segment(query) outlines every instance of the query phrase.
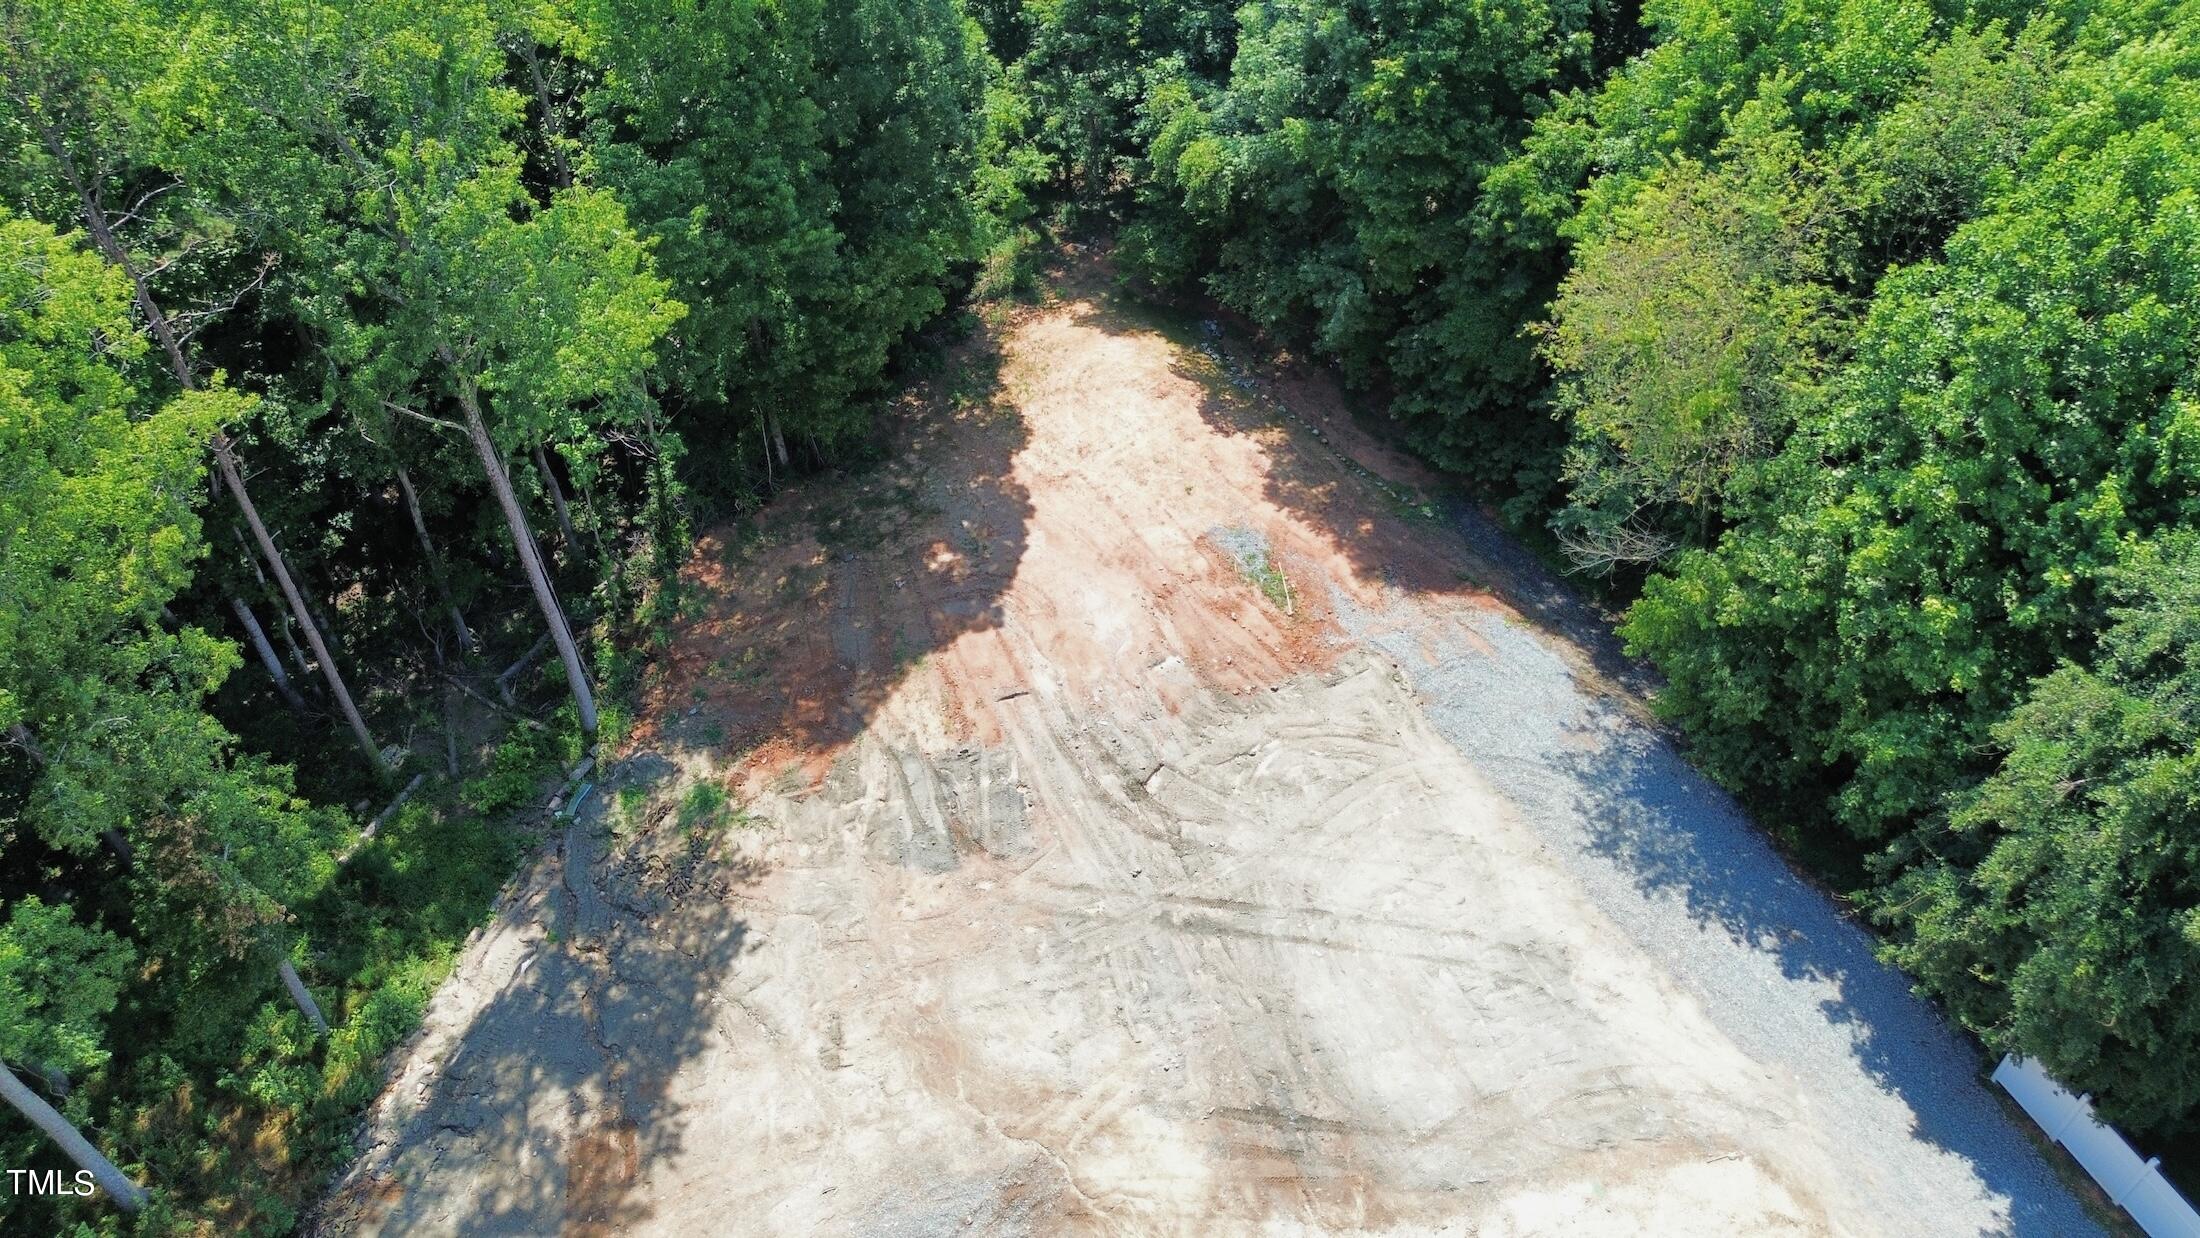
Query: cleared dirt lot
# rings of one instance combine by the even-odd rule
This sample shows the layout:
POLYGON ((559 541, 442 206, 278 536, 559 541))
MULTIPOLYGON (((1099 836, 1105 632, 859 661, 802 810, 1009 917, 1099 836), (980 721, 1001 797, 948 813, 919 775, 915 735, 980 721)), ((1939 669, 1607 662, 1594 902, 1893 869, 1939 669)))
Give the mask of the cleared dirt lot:
POLYGON ((322 1229, 341 1233, 2085 1233, 2088 1222, 1972 1079, 1960 1047, 1778 862, 1648 728, 1609 650, 1543 629, 1568 617, 1547 584, 1422 502, 1417 470, 1356 434, 1317 375, 1252 365, 1218 334, 1166 333, 1110 300, 1081 268, 1062 303, 998 325, 906 406, 906 447, 866 476, 813 485, 702 543, 691 574, 708 597, 662 670, 631 758, 471 950, 373 1116, 365 1153, 324 1212, 322 1229), (742 813, 708 812, 720 787, 742 813))

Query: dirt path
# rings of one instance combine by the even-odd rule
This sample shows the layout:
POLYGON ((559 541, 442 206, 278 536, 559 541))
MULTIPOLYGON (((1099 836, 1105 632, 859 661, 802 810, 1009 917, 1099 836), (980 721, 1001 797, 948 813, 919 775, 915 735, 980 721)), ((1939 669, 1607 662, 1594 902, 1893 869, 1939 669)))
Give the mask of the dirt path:
POLYGON ((662 670, 636 757, 470 951, 372 1117, 365 1152, 323 1214, 332 1233, 2078 1233, 2089 1225, 1971 1077, 1961 1047, 1652 733, 1608 654, 1541 631, 1499 593, 1546 621, 1554 592, 1422 506, 1417 469, 1358 436, 1319 377, 1246 366, 1217 335, 1171 339, 1101 295, 1089 270, 1064 304, 1000 325, 906 408, 906 447, 866 477, 815 485, 702 544, 692 575, 708 597, 662 670))

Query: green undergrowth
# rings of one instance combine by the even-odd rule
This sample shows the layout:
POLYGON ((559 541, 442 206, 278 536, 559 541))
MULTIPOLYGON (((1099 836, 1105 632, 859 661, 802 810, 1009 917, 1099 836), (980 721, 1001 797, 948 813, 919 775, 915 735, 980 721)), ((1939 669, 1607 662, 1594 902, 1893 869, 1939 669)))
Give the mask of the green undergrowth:
MULTIPOLYGON (((381 1089, 385 1057, 410 1036, 474 930, 490 922, 499 895, 534 840, 520 811, 540 801, 581 748, 578 733, 567 726, 514 732, 471 780, 431 784, 342 859, 331 856, 317 892, 290 907, 294 960, 333 1030, 322 1040, 284 994, 267 957, 225 963, 216 974, 150 976, 128 1056, 119 1053, 103 1072, 83 1081, 65 1107, 116 1149, 118 1163, 153 1189, 152 1202, 134 1223, 100 1202, 9 1197, 0 1201, 0 1233, 278 1236, 289 1232, 355 1151, 352 1141, 364 1109, 381 1089), (189 1000, 163 1001, 186 986, 189 1000)), ((44 1149, 26 1148, 9 1166, 48 1167, 44 1149)))
POLYGON ((713 833, 730 828, 744 828, 758 824, 745 808, 732 798, 722 785, 715 781, 703 780, 695 783, 681 796, 675 818, 682 834, 713 833))

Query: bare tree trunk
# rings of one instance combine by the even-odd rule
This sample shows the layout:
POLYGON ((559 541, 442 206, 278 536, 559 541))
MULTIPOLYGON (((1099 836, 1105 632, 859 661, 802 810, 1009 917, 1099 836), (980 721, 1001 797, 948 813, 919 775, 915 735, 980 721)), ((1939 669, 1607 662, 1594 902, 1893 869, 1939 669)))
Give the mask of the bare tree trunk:
MULTIPOLYGON (((285 647, 286 652, 292 664, 298 671, 300 675, 310 675, 310 664, 298 642, 293 632, 293 620, 285 608, 278 607, 276 614, 278 619, 277 632, 285 647)), ((317 696, 318 689, 314 689, 317 696)))
POLYGON ((462 651, 472 650, 473 642, 472 635, 461 611, 451 593, 442 560, 427 530, 414 487, 405 468, 400 465, 395 471, 416 536, 426 557, 433 582, 442 596, 462 651))
POLYGON ((234 613, 245 630, 251 644, 278 692, 293 710, 302 713, 306 705, 293 686, 268 638, 248 604, 241 599, 232 597, 230 603, 234 613))
POLYGON ((517 659, 497 676, 495 683, 498 694, 507 705, 516 705, 510 683, 531 664, 549 642, 549 633, 540 637, 517 659))
POLYGON ((9 1067, 0 1063, 0 1096, 57 1145, 82 1169, 90 1172, 96 1182, 123 1211, 137 1213, 147 1202, 146 1193, 82 1136, 71 1123, 22 1082, 9 1067))
POLYGON ((302 593, 305 605, 309 608, 314 620, 314 628, 323 636, 336 630, 336 626, 332 620, 326 607, 327 599, 319 595, 302 593))
MULTIPOLYGON (((312 670, 292 631, 292 618, 286 607, 278 605, 275 612, 277 633, 293 666, 301 677, 311 677, 312 670)), ((232 531, 247 563, 252 569, 263 590, 273 591, 273 585, 262 568, 257 551, 241 531, 232 527, 232 531)))
POLYGON ((393 818, 403 806, 425 782, 428 776, 423 772, 416 774, 398 793, 361 831, 361 837, 365 839, 374 837, 383 825, 393 818))
POLYGON ((528 67, 540 117, 546 145, 552 157, 556 188, 571 188, 573 182, 572 169, 563 145, 563 125, 553 108, 547 80, 542 71, 539 55, 531 39, 523 35, 521 41, 525 48, 522 54, 528 67))
POLYGON ((281 555, 244 488, 242 477, 225 434, 217 432, 214 439, 215 461, 229 487, 277 581, 305 633, 309 645, 338 706, 359 745, 377 774, 388 775, 389 767, 372 738, 325 643, 281 555))
MULTIPOLYGON (((179 336, 154 296, 147 280, 112 231, 105 206, 100 203, 95 187, 80 175, 74 157, 51 124, 40 121, 41 136, 79 200, 81 214, 100 254, 129 278, 136 301, 181 387, 188 392, 198 388, 179 336)), ((341 710, 376 772, 386 774, 388 768, 357 710, 314 621, 247 492, 227 436, 218 430, 212 440, 217 467, 252 531, 302 627, 341 710)))
MULTIPOLYGON (((768 487, 775 489, 772 464, 775 451, 780 471, 785 471, 788 466, 788 454, 776 418, 768 407, 759 407, 761 434, 763 441, 768 487)), ((752 318, 746 326, 750 349, 761 358, 770 350, 763 333, 761 320, 752 318)))
MULTIPOLYGON (((584 732, 593 736, 597 728, 597 714, 593 695, 577 648, 524 513, 513 490, 503 459, 488 431, 472 382, 461 373, 458 392, 468 431, 494 493, 504 513, 517 550, 564 667, 584 732)), ((443 358, 457 370, 455 358, 446 350, 443 358)))
POLYGON ((542 478, 544 487, 551 500, 555 516, 569 554, 577 556, 581 550, 571 518, 567 501, 560 485, 552 471, 545 452, 540 443, 533 446, 533 457, 542 478))
POLYGON ((287 955, 278 955, 278 973, 287 991, 296 1005, 314 1027, 318 1035, 325 1036, 329 1033, 329 1026, 316 1002, 300 978, 294 966, 287 955))
POLYGON ((767 409, 764 414, 766 426, 779 467, 783 471, 789 467, 789 455, 778 419, 767 409))

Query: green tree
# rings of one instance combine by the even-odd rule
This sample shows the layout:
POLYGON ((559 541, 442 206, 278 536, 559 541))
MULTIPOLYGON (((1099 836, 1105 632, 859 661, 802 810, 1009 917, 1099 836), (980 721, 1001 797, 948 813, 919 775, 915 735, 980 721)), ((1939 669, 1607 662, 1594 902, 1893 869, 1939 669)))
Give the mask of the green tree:
MULTIPOLYGON (((195 324, 173 314, 155 290, 156 277, 209 245, 207 230, 192 212, 198 201, 188 184, 166 177, 152 160, 183 141, 181 109, 168 110, 178 83, 166 55, 173 32, 146 6, 102 0, 94 4, 25 0, 0 12, 0 79, 5 86, 5 114, 0 120, 34 204, 80 225, 97 252, 130 280, 135 305, 181 389, 189 393, 205 386, 189 352, 195 324), (157 219, 147 236, 170 252, 151 254, 135 251, 124 233, 132 221, 157 219)), ((308 642, 352 735, 377 774, 388 770, 284 557, 248 491, 243 469, 226 431, 217 423, 210 430, 215 465, 225 490, 233 497, 308 642)))
POLYGON ((1554 303, 1543 349, 1557 377, 1556 409, 1570 421, 1569 504, 1553 521, 1575 562, 1601 572, 1629 562, 1655 562, 1683 539, 1706 542, 1729 490, 1782 440, 1825 367, 1834 295, 1828 285, 1824 233, 1836 225, 1840 209, 1790 131, 1774 129, 1710 169, 1685 158, 1652 175, 1600 232, 1581 241, 1554 303))
POLYGON ((1624 628, 1634 647, 1655 657, 1670 681, 1660 706, 1686 726, 1709 769, 1799 821, 1826 810, 1862 839, 1883 839, 1934 813, 1949 790, 1975 771, 1990 729, 2035 677, 2088 644, 2102 571, 2119 561, 2124 539, 2200 520, 2190 383, 2199 345, 2189 326, 2200 291, 2200 241, 2186 207, 2200 187, 2200 108, 2191 83, 2200 48, 2189 23, 2075 59, 2053 89, 2053 121, 1986 212, 1949 237, 1945 259, 1902 269, 1880 280, 1849 359, 1764 473, 1715 550, 1685 554, 1649 583, 1624 628))
POLYGON ((2111 577, 2118 605, 2090 666, 2067 664, 2032 684, 2023 702, 1992 731, 2001 762, 1981 784, 1957 796, 1946 822, 1895 853, 1910 862, 1878 898, 1878 914, 1901 931, 1888 953, 1998 1048, 2036 1058, 2067 1085, 2094 1092, 2115 1119, 2146 1129, 2175 1123, 2200 1101, 2200 845, 2200 537, 2189 530, 2138 548, 2111 577))
POLYGON ((229 126, 200 145, 231 201, 275 194, 283 203, 269 211, 269 234, 307 258, 294 299, 298 315, 321 335, 348 395, 465 437, 495 500, 566 675, 584 731, 597 727, 594 693, 571 625, 512 479, 510 462, 550 442, 582 459, 601 449, 600 431, 643 415, 649 400, 642 382, 656 341, 680 314, 614 195, 585 185, 562 189, 540 203, 523 182, 522 97, 501 83, 507 56, 487 11, 475 4, 262 6, 238 0, 222 29, 231 53, 214 86, 228 102, 229 126), (455 403, 455 421, 433 410, 455 403))
POLYGON ((1100 223, 1107 207, 1133 185, 1140 144, 1137 114, 1156 74, 1188 73, 1216 81, 1227 75, 1237 38, 1234 5, 1196 0, 1026 0, 1020 21, 1012 24, 990 12, 984 18, 1002 60, 1015 63, 1041 119, 1037 141, 1048 160, 1067 181, 1075 203, 1090 222, 1100 223))
MULTIPOLYGON (((219 391, 184 391, 163 405, 148 404, 126 375, 148 346, 131 321, 133 285, 122 271, 39 222, 0 217, 0 455, 0 730, 12 739, 0 771, 0 802, 18 810, 30 838, 8 826, 0 889, 51 888, 53 872, 76 872, 101 837, 115 842, 127 879, 96 881, 82 892, 87 902, 127 916, 132 937, 166 968, 185 974, 277 943, 285 899, 303 895, 328 874, 320 854, 339 819, 309 811, 289 795, 287 772, 233 754, 231 737, 205 710, 205 699, 237 663, 235 650, 194 627, 170 624, 167 609, 205 551, 193 505, 206 480, 203 445, 211 427, 235 413, 240 397, 219 391)), ((99 1001, 53 998, 70 1009, 44 1054, 10 1059, 67 1072, 91 1063, 88 1025, 114 1003, 112 985, 102 980, 87 991, 99 1001)), ((82 1163, 82 1142, 53 1128, 51 1112, 23 1102, 12 1076, 0 1082, 26 1114, 82 1163)), ((70 949, 53 915, 16 926, 70 949)), ((119 1202, 142 1202, 108 1167, 90 1166, 119 1202)), ((0 1045, 34 1034, 0 1027, 0 1045)))
POLYGON ((505 461, 528 445, 551 439, 597 447, 598 429, 632 413, 649 398, 639 388, 656 340, 681 314, 612 195, 583 187, 569 190, 525 219, 513 219, 528 201, 509 166, 463 185, 433 214, 407 223, 403 284, 434 291, 407 304, 403 317, 444 367, 444 377, 463 415, 463 428, 503 513, 565 670, 585 733, 598 727, 593 690, 524 510, 512 487, 505 461))
POLYGON ((655 241, 658 260, 692 314, 666 354, 666 378, 707 418, 753 424, 768 458, 786 469, 785 421, 812 412, 796 406, 794 391, 822 333, 810 302, 840 274, 819 102, 816 47, 822 11, 811 3, 700 3, 671 10, 619 0, 594 0, 578 7, 586 54, 602 78, 585 100, 594 121, 593 161, 655 241))
POLYGON ((1543 380, 1532 343, 1520 330, 1549 297, 1556 266, 1513 242, 1516 225, 1482 194, 1485 181, 1505 164, 1547 96, 1588 70, 1590 4, 1539 0, 1401 0, 1353 5, 1298 1, 1248 4, 1236 13, 1229 56, 1217 65, 1194 45, 1150 61, 1134 129, 1143 157, 1127 163, 1136 200, 1121 237, 1130 270, 1160 284, 1202 283, 1221 301, 1337 362, 1350 381, 1394 388, 1393 411, 1434 458, 1483 478, 1513 483, 1552 447, 1548 424, 1528 413, 1543 380))
POLYGON ((145 1205, 147 1194, 81 1135, 73 1124, 21 1080, 14 1070, 27 1065, 43 1076, 80 1071, 101 1065, 107 1057, 100 1034, 101 1023, 114 1006, 132 952, 114 935, 76 923, 65 907, 49 906, 32 896, 13 905, 0 929, 0 1096, 57 1145, 125 1211, 136 1212, 145 1205))
POLYGON ((971 199, 982 129, 985 81, 982 39, 956 0, 858 0, 829 7, 821 37, 819 97, 839 252, 839 268, 826 288, 816 290, 811 367, 802 375, 811 426, 826 427, 852 394, 875 394, 896 343, 941 311, 958 269, 976 256, 978 232, 971 199))
POLYGON ((33 775, 27 815, 50 845, 69 852, 89 849, 103 836, 121 840, 135 818, 179 788, 167 775, 176 739, 203 726, 197 702, 234 664, 231 651, 192 628, 169 632, 161 623, 162 608, 187 581, 202 550, 192 499, 204 476, 201 454, 205 435, 235 403, 235 397, 195 392, 146 414, 121 369, 146 347, 130 322, 131 288, 122 273, 41 224, 0 214, 0 410, 0 653, 0 725, 33 775))
POLYGON ((824 455, 869 425, 864 399, 878 384, 895 343, 942 308, 954 270, 976 254, 980 234, 971 203, 985 118, 985 57, 980 37, 956 5, 939 0, 823 6, 804 1, 717 0, 674 7, 594 0, 577 6, 580 49, 601 76, 585 100, 593 118, 593 162, 655 240, 662 268, 692 313, 668 352, 666 372, 701 423, 699 441, 714 447, 753 427, 769 474, 791 468, 790 436, 824 455))

